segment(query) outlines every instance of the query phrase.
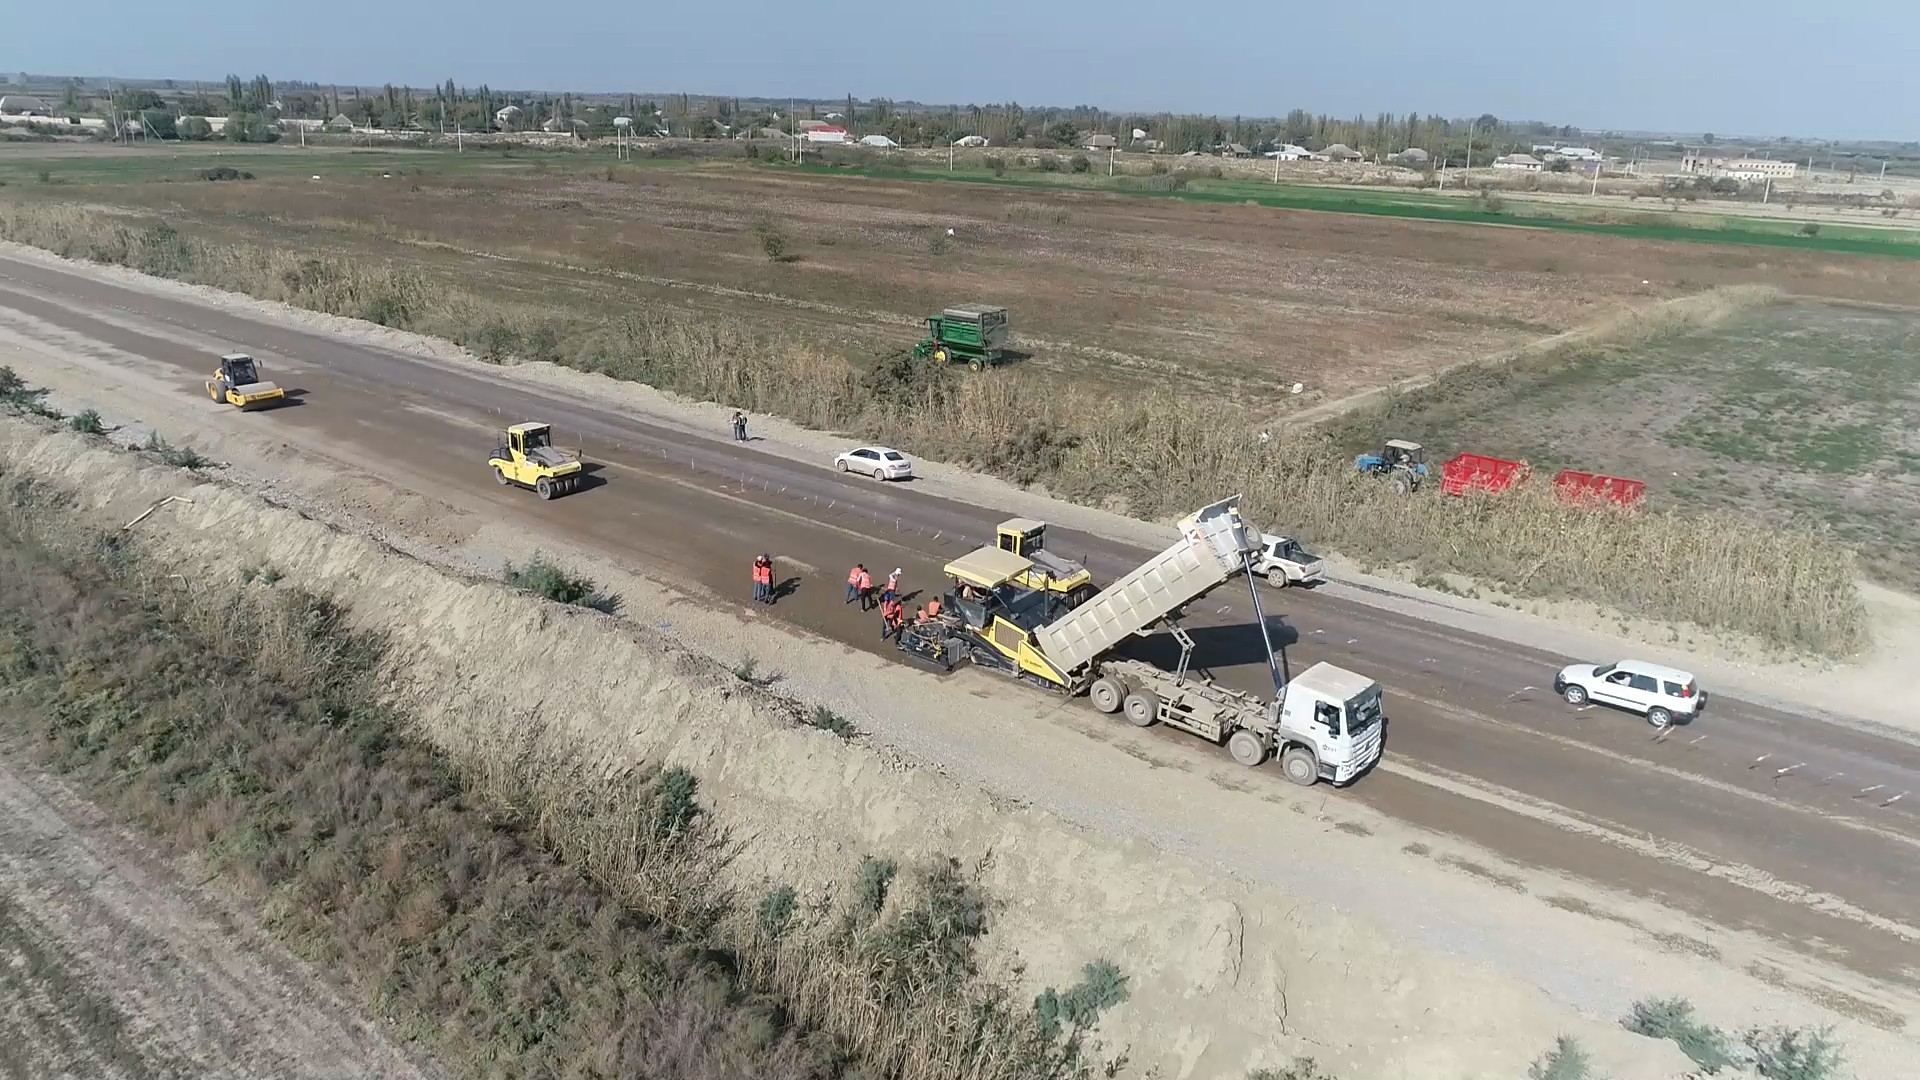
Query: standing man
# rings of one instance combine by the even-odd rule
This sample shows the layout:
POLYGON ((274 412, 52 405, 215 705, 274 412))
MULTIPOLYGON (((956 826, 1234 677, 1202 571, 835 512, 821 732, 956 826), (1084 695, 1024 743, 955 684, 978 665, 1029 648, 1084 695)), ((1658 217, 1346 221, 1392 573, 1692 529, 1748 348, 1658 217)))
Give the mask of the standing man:
POLYGON ((897 597, 899 593, 899 585, 903 570, 897 567, 894 571, 889 574, 886 580, 883 596, 883 601, 888 597, 897 597))
POLYGON ((862 565, 859 569, 857 585, 861 603, 861 611, 868 611, 873 610, 877 603, 874 593, 873 580, 871 575, 862 565))
POLYGON ((753 601, 765 603, 766 598, 766 586, 764 582, 765 555, 757 555, 752 562, 753 601))
POLYGON ((882 641, 887 640, 891 636, 897 638, 900 634, 904 617, 904 606, 896 597, 889 595, 881 601, 880 610, 882 622, 882 641))
POLYGON ((860 594, 860 579, 867 573, 863 564, 856 563, 850 571, 847 578, 847 587, 845 603, 852 603, 860 594))
POLYGON ((736 410, 732 417, 731 422, 735 441, 747 441, 747 419, 744 411, 736 410))

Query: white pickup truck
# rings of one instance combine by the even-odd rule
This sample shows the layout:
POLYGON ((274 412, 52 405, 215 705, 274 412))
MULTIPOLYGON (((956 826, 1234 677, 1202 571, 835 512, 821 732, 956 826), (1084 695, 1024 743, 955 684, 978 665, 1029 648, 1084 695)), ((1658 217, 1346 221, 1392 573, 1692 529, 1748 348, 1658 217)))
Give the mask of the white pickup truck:
POLYGON ((1325 580, 1323 560, 1303 548, 1298 541, 1288 537, 1262 533, 1262 548, 1253 556, 1253 573, 1264 576, 1268 584, 1276 588, 1284 588, 1290 585, 1319 583, 1325 580))

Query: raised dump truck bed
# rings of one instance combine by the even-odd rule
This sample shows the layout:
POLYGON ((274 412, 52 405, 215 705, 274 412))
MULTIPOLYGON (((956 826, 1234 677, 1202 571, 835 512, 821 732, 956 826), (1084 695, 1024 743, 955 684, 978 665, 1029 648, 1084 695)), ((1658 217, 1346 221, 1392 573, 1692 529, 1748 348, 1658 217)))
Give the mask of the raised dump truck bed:
POLYGON ((1209 504, 1180 522, 1181 538, 1065 615, 1034 631, 1041 650, 1064 672, 1078 672, 1132 635, 1149 629, 1244 568, 1248 552, 1260 550, 1261 532, 1246 525, 1239 518, 1236 497, 1209 504))
MULTIPOLYGON (((1029 559, 998 547, 984 547, 950 562, 945 570, 958 586, 939 616, 906 626, 895 640, 902 651, 947 670, 968 661, 1071 694, 1085 691, 1100 712, 1121 713, 1140 727, 1163 722, 1225 746, 1236 760, 1251 767, 1277 755, 1288 779, 1301 784, 1350 781, 1371 766, 1380 754, 1381 692, 1374 680, 1322 663, 1283 687, 1270 643, 1267 652, 1277 691, 1271 701, 1188 674, 1192 640, 1173 619, 1183 607, 1249 567, 1264 538, 1240 519, 1236 497, 1208 505, 1180 522, 1180 538, 1074 610, 1060 615, 1042 591, 1017 585, 1034 567, 1029 559), (1118 644, 1163 624, 1183 648, 1177 672, 1113 655, 1118 644)), ((1267 635, 1257 593, 1250 588, 1258 634, 1267 635)))

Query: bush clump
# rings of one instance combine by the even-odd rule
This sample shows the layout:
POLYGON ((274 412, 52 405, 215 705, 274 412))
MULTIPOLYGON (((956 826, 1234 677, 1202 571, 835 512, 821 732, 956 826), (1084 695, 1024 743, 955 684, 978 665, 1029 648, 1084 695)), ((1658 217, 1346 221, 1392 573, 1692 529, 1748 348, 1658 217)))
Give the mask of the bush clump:
POLYGON ((589 578, 572 574, 544 555, 536 552, 526 563, 517 566, 509 561, 503 569, 502 578, 510 586, 557 603, 586 607, 611 612, 614 606, 611 598, 597 590, 595 583, 589 578))

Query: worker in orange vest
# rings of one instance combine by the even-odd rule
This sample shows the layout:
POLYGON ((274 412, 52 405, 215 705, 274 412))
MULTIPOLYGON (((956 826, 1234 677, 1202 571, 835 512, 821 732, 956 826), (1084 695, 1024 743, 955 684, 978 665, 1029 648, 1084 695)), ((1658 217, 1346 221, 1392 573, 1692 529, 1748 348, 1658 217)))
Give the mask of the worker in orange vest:
POLYGON ((861 565, 858 569, 857 585, 862 611, 868 611, 873 609, 877 603, 874 593, 872 575, 861 565))
POLYGON ((925 614, 926 618, 931 619, 935 618, 940 614, 942 607, 939 597, 935 596, 929 600, 925 607, 925 614))
POLYGON ((845 603, 852 603, 860 594, 860 581, 862 576, 866 571, 863 564, 856 563, 849 573, 847 579, 847 587, 845 603))
POLYGON ((773 570, 770 555, 762 554, 755 559, 753 568, 754 588, 754 600, 770 605, 774 603, 773 570))
POLYGON ((899 592, 899 583, 903 572, 902 568, 896 568, 886 579, 883 595, 883 601, 886 596, 897 596, 899 592))
POLYGON ((891 636, 898 637, 904 620, 904 605, 896 598, 889 596, 881 601, 880 610, 882 621, 882 641, 891 636))

